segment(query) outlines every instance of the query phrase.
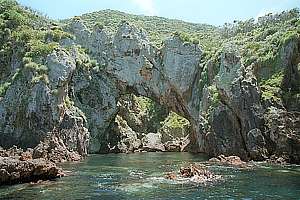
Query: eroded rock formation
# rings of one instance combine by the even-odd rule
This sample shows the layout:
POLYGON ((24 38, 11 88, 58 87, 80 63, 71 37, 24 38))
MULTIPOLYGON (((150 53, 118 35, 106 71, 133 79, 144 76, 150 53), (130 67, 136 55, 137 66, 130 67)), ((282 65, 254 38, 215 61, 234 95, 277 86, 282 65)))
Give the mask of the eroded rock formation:
MULTIPOLYGON (((107 33, 104 29, 97 27, 91 31, 78 19, 74 19, 64 28, 75 35, 75 40, 61 41, 61 45, 69 50, 57 48, 46 58, 44 63, 49 69, 47 81, 32 81, 34 74, 29 70, 24 72, 26 76, 14 81, 0 102, 0 146, 9 147, 14 144, 24 147, 34 147, 49 137, 68 152, 75 152, 83 156, 90 152, 129 152, 137 150, 142 146, 149 149, 205 152, 213 156, 224 155, 237 155, 246 160, 252 159, 262 160, 274 154, 279 156, 287 154, 291 162, 299 162, 299 113, 299 100, 289 104, 289 99, 297 97, 282 98, 282 102, 274 102, 262 98, 261 81, 270 78, 266 75, 267 67, 260 63, 253 63, 248 66, 243 62, 238 49, 232 48, 224 48, 216 62, 211 60, 205 65, 201 64, 202 51, 198 45, 183 41, 177 34, 163 42, 161 49, 150 43, 145 32, 123 21, 114 35, 107 33), (158 132, 141 134, 136 130, 141 124, 124 120, 126 116, 117 102, 122 96, 130 93, 145 96, 188 119, 191 125, 190 134, 180 136, 180 140, 167 139, 163 129, 158 132), (97 60, 97 65, 91 67, 89 56, 75 48, 74 44, 79 44, 87 50, 92 58, 97 60), (200 88, 201 74, 207 70, 208 80, 200 88)), ((282 45, 277 58, 275 69, 284 73, 282 87, 284 92, 299 92, 299 39, 294 39, 282 45)), ((45 151, 41 146, 41 152, 45 151)))
POLYGON ((0 149, 0 185, 7 184, 11 184, 29 182, 44 180, 54 179, 60 177, 64 175, 61 169, 52 162, 48 160, 41 158, 34 159, 32 155, 32 149, 24 152, 22 149, 19 149, 15 146, 7 150, 0 149))

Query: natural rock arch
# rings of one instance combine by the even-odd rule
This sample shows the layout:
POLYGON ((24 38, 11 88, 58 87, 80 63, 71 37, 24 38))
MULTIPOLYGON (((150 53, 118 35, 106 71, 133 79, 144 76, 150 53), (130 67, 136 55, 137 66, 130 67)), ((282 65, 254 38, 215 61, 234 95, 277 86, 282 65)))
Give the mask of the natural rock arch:
MULTIPOLYGON (((69 26, 69 30, 76 36, 78 43, 88 49, 90 53, 100 64, 104 66, 103 70, 114 83, 114 91, 118 91, 115 99, 117 102, 119 95, 130 92, 150 98, 169 108, 173 111, 183 116, 189 120, 194 128, 196 134, 196 124, 198 120, 199 111, 198 110, 200 101, 197 88, 199 77, 200 67, 200 63, 202 52, 198 45, 182 41, 179 36, 172 37, 164 41, 162 48, 157 48, 150 43, 145 32, 125 22, 120 25, 113 39, 103 30, 97 29, 90 33, 80 20, 75 20, 69 26)), ((92 151, 96 150, 92 143, 92 151)), ((195 142, 196 138, 191 140, 195 142)))

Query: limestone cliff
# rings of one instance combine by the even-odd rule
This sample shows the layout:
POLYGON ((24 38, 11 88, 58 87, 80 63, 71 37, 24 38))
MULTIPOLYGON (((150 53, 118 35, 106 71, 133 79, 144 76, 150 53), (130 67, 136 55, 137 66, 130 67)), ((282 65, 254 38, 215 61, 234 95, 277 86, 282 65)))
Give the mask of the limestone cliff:
MULTIPOLYGON (((33 22, 25 33, 18 33, 20 25, 11 28, 14 34, 8 39, 3 36, 2 46, 8 48, 5 61, 1 57, 1 62, 6 67, 1 71, 0 128, 0 145, 6 148, 16 145, 26 148, 35 148, 33 154, 38 158, 54 157, 58 154, 63 154, 63 160, 72 160, 74 153, 84 156, 89 152, 94 153, 148 151, 185 151, 204 152, 212 156, 224 155, 237 155, 246 160, 262 160, 272 157, 285 157, 288 162, 300 163, 299 113, 300 71, 299 67, 300 56, 299 12, 295 19, 281 17, 276 23, 281 22, 292 29, 292 37, 287 31, 288 38, 281 41, 270 41, 264 34, 276 33, 271 29, 254 38, 251 31, 264 25, 256 24, 245 32, 245 40, 257 40, 272 46, 267 51, 267 58, 258 58, 254 56, 265 56, 258 44, 244 48, 234 39, 240 35, 224 35, 224 42, 211 56, 200 42, 189 40, 177 33, 169 36, 159 47, 153 44, 145 31, 123 20, 112 34, 104 26, 96 25, 90 30, 79 16, 59 25, 48 22, 40 27, 33 22), (159 117, 154 117, 139 107, 133 95, 146 97, 157 103, 155 107, 162 111, 159 117), (180 126, 173 126, 174 115, 170 111, 183 117, 180 126), (13 41, 17 47, 14 51, 8 47, 13 41), (30 37, 27 32, 37 34, 39 39, 30 37)), ((9 19, 2 19, 9 24, 9 19)))

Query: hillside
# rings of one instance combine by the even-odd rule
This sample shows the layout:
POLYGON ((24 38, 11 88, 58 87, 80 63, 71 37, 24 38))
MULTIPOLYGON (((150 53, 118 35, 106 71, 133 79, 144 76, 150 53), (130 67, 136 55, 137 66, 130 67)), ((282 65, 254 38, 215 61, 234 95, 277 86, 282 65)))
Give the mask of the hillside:
MULTIPOLYGON (((214 26, 206 24, 202 24, 190 23, 179 20, 163 18, 164 17, 156 17, 137 15, 128 14, 123 12, 111 10, 104 10, 101 11, 90 13, 75 17, 82 19, 87 27, 92 30, 95 24, 102 26, 110 33, 115 33, 119 24, 124 20, 141 28, 145 30, 148 34, 151 42, 159 46, 160 46, 163 41, 171 35, 176 32, 180 33, 184 33, 184 37, 189 40, 191 39, 197 41, 199 40, 202 47, 209 50, 216 46, 218 44, 213 44, 221 40, 220 35, 220 29, 214 26)), ((64 23, 66 23, 70 20, 63 20, 64 23)))

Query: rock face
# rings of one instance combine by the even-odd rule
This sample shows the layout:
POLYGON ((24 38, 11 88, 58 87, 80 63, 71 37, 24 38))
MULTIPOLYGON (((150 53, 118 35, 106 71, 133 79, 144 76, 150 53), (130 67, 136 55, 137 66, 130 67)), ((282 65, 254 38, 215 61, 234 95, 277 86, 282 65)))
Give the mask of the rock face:
POLYGON ((77 155, 84 156, 89 152, 93 153, 106 152, 131 152, 140 150, 183 151, 206 152, 212 156, 225 155, 236 155, 245 160, 262 160, 274 154, 278 156, 288 154, 290 162, 299 162, 299 92, 299 67, 300 38, 292 39, 281 45, 272 71, 259 63, 245 64, 238 49, 225 46, 216 60, 211 60, 205 64, 201 63, 202 52, 199 45, 184 41, 180 36, 175 35, 165 40, 160 48, 151 44, 146 33, 142 30, 123 21, 114 35, 110 35, 101 26, 96 26, 92 31, 87 29, 81 20, 75 19, 64 28, 75 35, 75 40, 61 41, 58 48, 40 61, 48 68, 45 80, 37 79, 35 72, 28 68, 22 68, 22 76, 13 81, 0 102, 0 145, 7 148, 15 144, 24 148, 35 148, 34 157, 53 157, 58 160, 77 160, 77 155), (166 110, 175 112, 189 120, 189 125, 184 128, 170 129, 166 126, 151 126, 151 121, 142 116, 132 115, 125 107, 130 105, 131 100, 120 100, 128 94, 145 96, 164 106, 166 110), (270 79, 274 69, 283 74, 281 86, 280 102, 274 103, 263 98, 261 88, 263 81, 270 79), (79 44, 89 52, 90 56, 74 44, 79 44), (93 63, 89 56, 97 61, 93 63))
POLYGON ((300 163, 300 134, 299 136, 300 130, 300 114, 296 112, 294 113, 288 112, 285 110, 279 109, 275 107, 270 107, 263 117, 265 117, 266 125, 267 129, 265 133, 266 141, 269 146, 269 149, 275 157, 284 157, 285 162, 294 163, 300 163))
POLYGON ((39 80, 33 83, 34 77, 34 73, 25 68, 20 72, 24 75, 14 81, 11 86, 7 91, 4 97, 0 101, 0 137, 0 145, 6 148, 16 145, 25 148, 34 148, 42 141, 50 137, 55 136, 60 142, 63 147, 65 152, 76 152, 84 157, 87 153, 89 138, 89 132, 85 125, 85 118, 81 110, 73 105, 68 94, 70 87, 70 81, 71 77, 78 67, 76 65, 75 57, 68 52, 62 49, 58 49, 46 57, 45 64, 48 68, 48 72, 47 81, 39 80))
POLYGON ((252 73, 251 69, 246 69, 241 64, 240 58, 235 53, 229 52, 221 54, 221 63, 219 72, 216 78, 216 84, 221 104, 215 108, 211 118, 211 124, 213 132, 211 138, 216 146, 211 147, 215 149, 210 151, 216 151, 215 155, 222 154, 222 152, 228 154, 238 155, 244 158, 249 156, 254 159, 262 159, 266 151, 263 146, 259 145, 264 145, 263 138, 260 130, 263 126, 263 117, 262 115, 263 111, 261 103, 259 90, 255 76, 252 73), (257 137, 262 136, 261 140, 257 137))
POLYGON ((165 151, 165 148, 161 141, 161 134, 157 133, 148 133, 143 139, 142 141, 143 145, 143 149, 147 151, 165 151))
POLYGON ((299 45, 299 40, 292 40, 283 46, 279 53, 277 62, 279 66, 273 66, 284 74, 281 84, 282 92, 281 97, 276 97, 280 100, 276 102, 265 101, 262 97, 260 85, 264 83, 257 80, 260 78, 271 79, 270 75, 256 72, 257 68, 254 64, 247 66, 243 66, 241 59, 237 52, 225 52, 221 54, 219 71, 215 79, 215 83, 216 91, 210 91, 211 94, 207 94, 207 91, 203 90, 203 96, 214 96, 215 100, 204 101, 206 105, 201 107, 205 109, 200 116, 204 122, 199 123, 200 134, 203 141, 204 150, 212 156, 223 154, 227 155, 237 155, 246 160, 264 160, 272 155, 276 157, 283 157, 288 162, 299 163, 299 132, 298 128, 299 114, 293 110, 298 106, 297 101, 291 99, 289 93, 296 93, 300 90, 293 86, 299 83, 293 77, 300 73, 295 67, 299 64, 299 59, 294 58, 300 55, 297 45, 299 45), (289 105, 283 105, 287 97, 293 103, 289 105), (285 91, 284 88, 289 88, 289 92, 285 91), (255 72, 260 75, 255 77, 255 72))
MULTIPOLYGON (((198 46, 190 43, 186 43, 176 36, 165 41, 163 47, 159 49, 150 44, 146 33, 142 30, 140 30, 126 22, 122 23, 116 33, 112 38, 110 42, 101 43, 102 39, 106 33, 102 29, 102 35, 96 38, 95 33, 87 31, 76 31, 79 23, 84 28, 83 22, 76 20, 69 24, 67 29, 72 31, 78 39, 75 41, 91 51, 91 55, 100 62, 100 64, 105 66, 104 69, 115 82, 118 89, 121 95, 129 92, 148 97, 153 99, 163 105, 189 119, 195 121, 193 115, 197 113, 190 102, 195 79, 198 73, 200 60, 202 52, 198 46), (90 43, 97 43, 99 48, 94 48, 90 43), (105 59, 99 58, 99 54, 106 55, 105 59)), ((94 125, 91 125, 91 135, 99 135, 99 129, 93 130, 94 125)), ((97 148, 92 148, 91 151, 97 151, 97 148)), ((114 105, 113 97, 110 102, 114 105)), ((103 127, 103 123, 97 123, 103 127)), ((114 115, 110 112, 110 116, 114 115)))
POLYGON ((86 125, 90 133, 90 140, 89 151, 93 153, 101 151, 106 145, 106 137, 105 132, 113 120, 117 113, 117 99, 119 95, 118 91, 113 82, 104 74, 97 72, 91 74, 83 72, 81 72, 74 74, 72 86, 73 90, 73 96, 75 104, 80 109, 82 113, 84 113, 86 125))

